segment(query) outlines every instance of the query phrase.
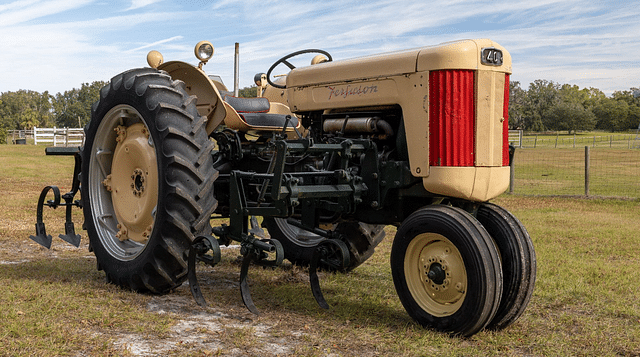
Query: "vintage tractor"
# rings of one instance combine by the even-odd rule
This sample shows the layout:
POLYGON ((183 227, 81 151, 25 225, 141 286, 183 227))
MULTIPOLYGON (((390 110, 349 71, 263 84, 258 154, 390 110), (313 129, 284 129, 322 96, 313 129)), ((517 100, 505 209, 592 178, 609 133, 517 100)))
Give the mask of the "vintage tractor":
POLYGON ((187 280, 198 304, 206 304, 196 277, 196 262, 214 265, 220 261, 220 246, 239 241, 243 258, 240 276, 241 294, 247 308, 257 313, 246 282, 249 265, 277 266, 285 259, 308 267, 313 295, 322 307, 328 308, 319 285, 318 269, 347 272, 366 261, 383 238, 385 225, 397 225, 390 260, 395 287, 405 309, 419 324, 456 335, 469 336, 484 328, 501 329, 513 323, 523 312, 535 288, 536 260, 532 241, 520 221, 502 207, 486 202, 504 192, 509 183, 508 105, 511 58, 505 49, 488 39, 448 42, 441 45, 334 62, 326 51, 304 49, 281 58, 264 74, 255 75, 259 98, 235 98, 215 76, 208 76, 202 68, 213 54, 213 46, 205 40, 196 46, 197 66, 177 61, 163 62, 161 54, 152 50, 147 57, 150 68, 132 69, 112 78, 93 107, 84 147, 73 150, 49 149, 49 154, 73 154, 77 160, 72 191, 61 197, 56 186, 46 186, 39 200, 35 240, 48 247, 52 244, 42 221, 42 207, 67 206, 65 241, 80 244, 71 219, 71 207, 82 207, 91 249, 110 283, 134 290, 165 294, 187 280), (310 66, 294 67, 291 58, 316 53, 310 66), (286 76, 272 76, 281 63, 289 68, 286 76), (228 224, 211 227, 212 218, 228 218, 228 224), (55 197, 45 202, 50 189, 55 197), (73 200, 79 190, 82 199, 73 200))

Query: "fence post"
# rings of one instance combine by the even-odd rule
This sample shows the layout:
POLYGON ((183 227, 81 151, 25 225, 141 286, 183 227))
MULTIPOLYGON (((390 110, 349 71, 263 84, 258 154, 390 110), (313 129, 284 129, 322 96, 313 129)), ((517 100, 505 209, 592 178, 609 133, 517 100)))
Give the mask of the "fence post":
POLYGON ((585 146, 585 196, 589 197, 590 176, 590 148, 587 146, 585 146))
POLYGON ((523 130, 520 130, 519 133, 519 147, 522 148, 523 146, 523 130))

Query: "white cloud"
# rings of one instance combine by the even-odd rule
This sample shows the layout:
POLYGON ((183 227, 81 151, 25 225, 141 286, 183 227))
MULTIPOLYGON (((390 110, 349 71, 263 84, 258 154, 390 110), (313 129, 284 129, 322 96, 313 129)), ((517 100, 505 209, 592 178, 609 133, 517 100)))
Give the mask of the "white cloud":
POLYGON ((374 0, 364 1, 328 0, 323 2, 283 0, 220 0, 208 7, 201 2, 164 2, 162 7, 150 6, 159 0, 138 0, 108 3, 85 0, 23 0, 0 5, 0 62, 16 69, 0 81, 0 91, 24 89, 60 91, 76 87, 82 82, 108 78, 125 69, 144 65, 146 52, 151 49, 161 50, 167 60, 183 60, 195 64, 192 49, 198 40, 210 39, 216 48, 216 53, 205 69, 230 81, 233 77, 234 42, 240 42, 241 87, 251 85, 253 74, 266 71, 273 61, 288 53, 305 48, 321 48, 329 51, 338 59, 430 45, 457 39, 488 37, 505 46, 513 55, 514 79, 526 86, 529 81, 543 79, 573 83, 587 83, 608 93, 638 85, 637 64, 640 57, 640 23, 640 7, 632 3, 571 0, 513 1, 441 1, 434 5, 400 0, 374 0), (136 10, 134 15, 125 11, 136 10))
POLYGON ((40 1, 26 0, 28 1, 17 1, 0 8, 0 28, 18 24, 48 16, 58 14, 72 9, 76 9, 90 4, 93 0, 62 0, 40 1))
POLYGON ((160 0, 132 0, 131 2, 131 6, 124 11, 128 11, 137 9, 142 8, 157 2, 162 1, 160 0))

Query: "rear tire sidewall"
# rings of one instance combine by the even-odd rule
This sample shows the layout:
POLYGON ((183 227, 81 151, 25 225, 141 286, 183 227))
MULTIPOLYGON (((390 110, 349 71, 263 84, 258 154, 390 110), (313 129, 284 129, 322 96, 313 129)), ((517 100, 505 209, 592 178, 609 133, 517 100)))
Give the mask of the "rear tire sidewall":
MULTIPOLYGON (((169 166, 172 159, 164 146, 167 129, 159 126, 166 125, 166 119, 158 120, 159 110, 164 103, 162 97, 163 93, 150 93, 150 96, 156 95, 161 98, 150 98, 146 95, 137 95, 135 84, 132 88, 124 88, 127 81, 135 81, 137 76, 151 75, 151 86, 146 82, 145 91, 153 86, 154 81, 166 85, 165 90, 175 103, 171 105, 181 105, 185 103, 175 104, 180 100, 173 98, 181 96, 185 101, 186 92, 174 83, 165 73, 151 69, 139 69, 126 72, 116 77, 103 89, 100 101, 95 104, 92 113, 92 119, 86 130, 86 142, 83 152, 81 184, 86 228, 100 270, 104 270, 108 282, 137 291, 151 291, 157 293, 164 293, 181 284, 187 276, 186 252, 194 236, 198 234, 192 227, 185 227, 180 234, 170 234, 176 231, 175 224, 167 224, 176 221, 175 217, 181 214, 170 214, 170 210, 181 210, 180 206, 172 202, 169 195, 177 189, 168 184, 169 166), (92 195, 89 190, 101 189, 90 176, 92 165, 98 165, 98 159, 94 157, 96 138, 105 135, 111 135, 112 125, 101 126, 106 114, 113 108, 121 105, 131 107, 138 112, 153 141, 156 158, 158 192, 153 227, 148 239, 131 259, 116 256, 106 248, 100 234, 104 236, 105 232, 94 213, 93 205, 104 204, 99 202, 92 202, 92 195), (116 78, 122 82, 114 84, 116 78), (160 132, 165 132, 164 138, 160 132)), ((187 116, 199 118, 195 105, 187 105, 187 116)), ((210 226, 208 222, 200 230, 206 233, 210 232, 210 226)), ((192 222, 183 221, 181 225, 189 226, 192 222)), ((190 213, 183 213, 181 217, 188 217, 190 213)), ((211 162, 204 162, 212 167, 211 162)))

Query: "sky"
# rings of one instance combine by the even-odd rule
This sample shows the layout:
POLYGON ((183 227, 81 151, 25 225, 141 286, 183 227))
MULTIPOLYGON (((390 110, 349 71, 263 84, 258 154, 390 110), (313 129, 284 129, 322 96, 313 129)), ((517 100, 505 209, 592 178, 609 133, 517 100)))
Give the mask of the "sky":
POLYGON ((335 60, 426 46, 459 39, 490 38, 503 46, 511 53, 513 64, 512 81, 518 81, 525 90, 533 80, 542 79, 564 84, 598 88, 607 94, 640 86, 640 0, 622 1, 577 0, 485 1, 329 0, 318 1, 268 0, 229 0, 207 1, 134 0, 122 1, 88 0, 0 0, 0 93, 24 89, 53 94, 66 91, 94 81, 107 81, 115 75, 128 69, 147 66, 146 55, 151 49, 160 51, 166 61, 177 60, 198 64, 192 48, 201 40, 210 40, 215 48, 215 55, 204 68, 207 73, 220 75, 229 89, 234 87, 234 44, 240 43, 240 88, 250 86, 256 73, 265 72, 276 59, 300 49, 317 48, 330 52, 335 60))

